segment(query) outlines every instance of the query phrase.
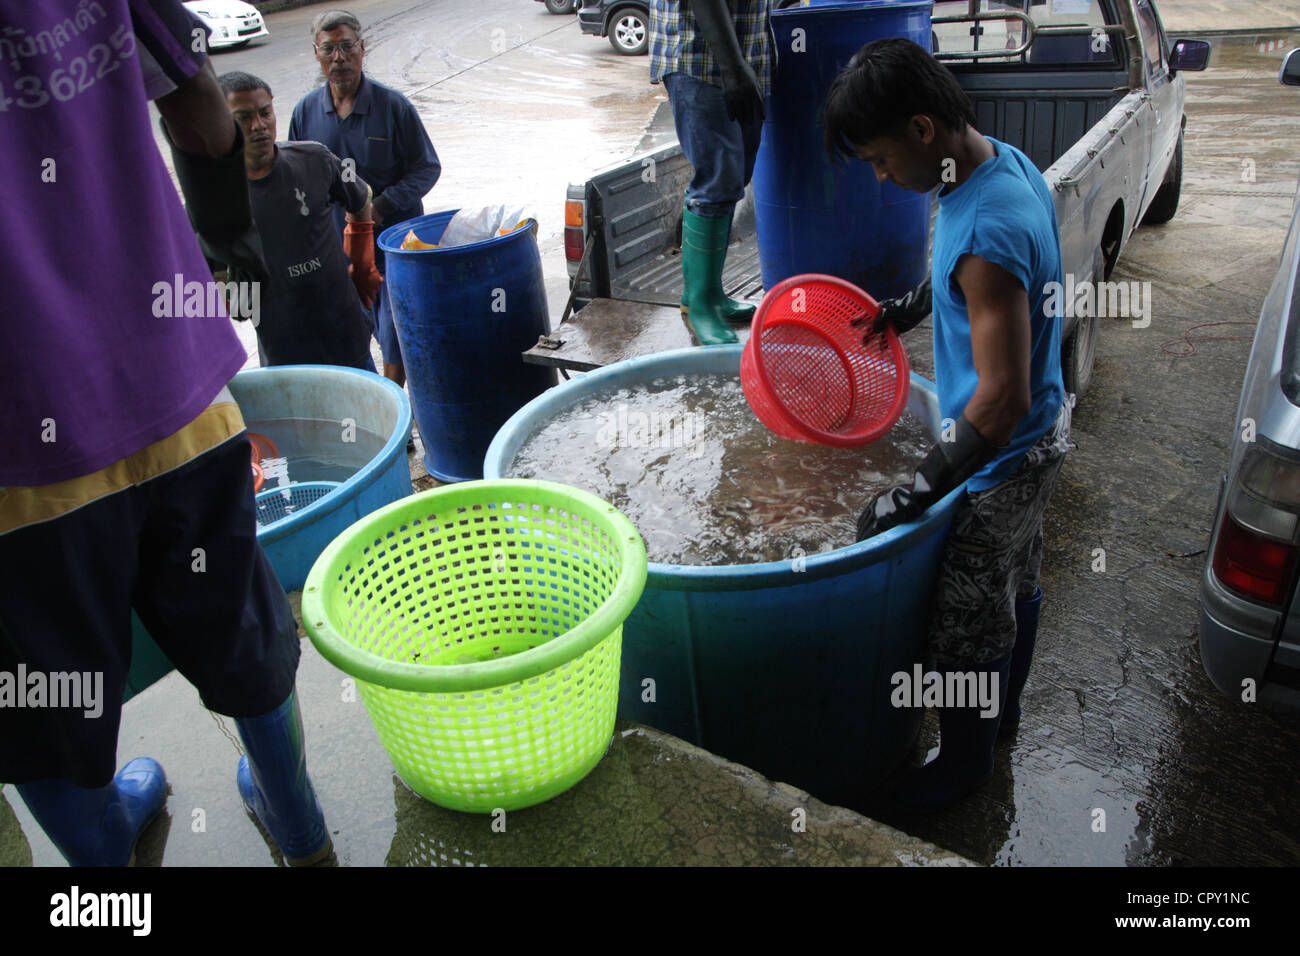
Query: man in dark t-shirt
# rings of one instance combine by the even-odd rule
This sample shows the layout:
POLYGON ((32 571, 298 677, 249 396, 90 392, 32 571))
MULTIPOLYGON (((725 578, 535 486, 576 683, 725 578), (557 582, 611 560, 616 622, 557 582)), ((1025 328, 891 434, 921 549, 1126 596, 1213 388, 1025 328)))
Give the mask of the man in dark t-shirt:
POLYGON ((262 236, 266 262, 271 279, 261 295, 257 332, 261 365, 330 364, 375 370, 368 350, 372 327, 363 303, 375 300, 381 280, 374 264, 369 186, 323 145, 313 142, 275 142, 276 125, 270 88, 265 82, 247 73, 233 72, 221 75, 220 84, 235 119, 243 128, 246 141, 245 155, 253 217, 262 236), (348 224, 344 239, 355 259, 350 268, 333 221, 335 205, 347 212, 348 224), (353 234, 366 241, 352 241, 353 234))

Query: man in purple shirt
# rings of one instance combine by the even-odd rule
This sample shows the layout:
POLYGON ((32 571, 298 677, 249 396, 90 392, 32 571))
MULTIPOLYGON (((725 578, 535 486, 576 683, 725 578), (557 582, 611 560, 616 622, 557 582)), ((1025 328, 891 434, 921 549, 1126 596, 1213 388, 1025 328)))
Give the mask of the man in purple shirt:
POLYGON ((213 286, 205 254, 245 275, 240 304, 255 306, 265 267, 249 211, 242 139, 203 53, 206 29, 175 0, 0 0, 0 59, 7 74, 0 118, 0 166, 12 184, 6 208, 24 228, 0 232, 0 279, 10 320, 0 322, 0 710, 0 780, 14 784, 45 831, 72 865, 124 865, 132 858, 136 836, 160 810, 167 790, 160 765, 139 757, 114 776, 120 705, 131 656, 130 612, 134 609, 158 644, 212 710, 233 717, 247 751, 236 772, 240 793, 291 863, 313 862, 331 853, 330 838, 306 772, 294 682, 300 650, 290 607, 256 539, 249 445, 240 413, 225 385, 246 359, 213 286), (189 208, 193 230, 150 133, 149 98, 157 104, 189 208), (93 701, 69 692, 79 686, 100 688, 93 701))

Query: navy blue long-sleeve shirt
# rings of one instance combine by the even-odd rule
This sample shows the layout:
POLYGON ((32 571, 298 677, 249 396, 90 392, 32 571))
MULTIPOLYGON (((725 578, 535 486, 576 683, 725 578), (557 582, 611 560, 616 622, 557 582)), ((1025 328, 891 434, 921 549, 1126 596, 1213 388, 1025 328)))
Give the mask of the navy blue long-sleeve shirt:
MULTIPOLYGON (((289 129, 289 139, 321 142, 342 159, 355 159, 357 176, 370 184, 374 192, 373 206, 383 220, 374 236, 388 227, 423 214, 422 197, 430 191, 440 176, 441 166, 435 150, 413 104, 400 92, 363 75, 351 114, 340 120, 327 83, 308 93, 294 107, 289 129)), ((346 221, 340 209, 335 216, 340 236, 346 221)), ((382 272, 382 252, 376 248, 377 262, 382 272)))

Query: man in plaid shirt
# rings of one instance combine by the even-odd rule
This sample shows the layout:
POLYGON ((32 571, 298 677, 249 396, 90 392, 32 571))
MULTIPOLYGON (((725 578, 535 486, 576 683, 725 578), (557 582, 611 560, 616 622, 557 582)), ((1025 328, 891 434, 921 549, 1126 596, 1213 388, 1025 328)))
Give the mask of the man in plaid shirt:
POLYGON ((769 91, 773 47, 769 27, 769 8, 788 4, 788 0, 650 0, 651 82, 663 83, 669 95, 679 142, 695 173, 686 191, 682 239, 683 296, 680 305, 700 345, 731 343, 738 341, 727 321, 743 323, 751 320, 754 308, 726 297, 720 282, 734 209, 752 175, 764 117, 764 99, 769 91))

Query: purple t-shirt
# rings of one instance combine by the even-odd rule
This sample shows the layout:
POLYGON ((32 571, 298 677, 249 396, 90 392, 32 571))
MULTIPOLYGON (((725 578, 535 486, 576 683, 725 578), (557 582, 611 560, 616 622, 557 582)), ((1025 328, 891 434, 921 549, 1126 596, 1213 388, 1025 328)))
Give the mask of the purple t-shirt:
POLYGON ((193 51, 195 30, 203 27, 175 0, 0 0, 0 168, 6 177, 5 224, 0 236, 0 486, 40 485, 90 474, 172 434, 198 416, 242 365, 246 357, 218 296, 206 294, 212 278, 152 134, 145 83, 156 96, 196 73, 207 55, 193 51))

